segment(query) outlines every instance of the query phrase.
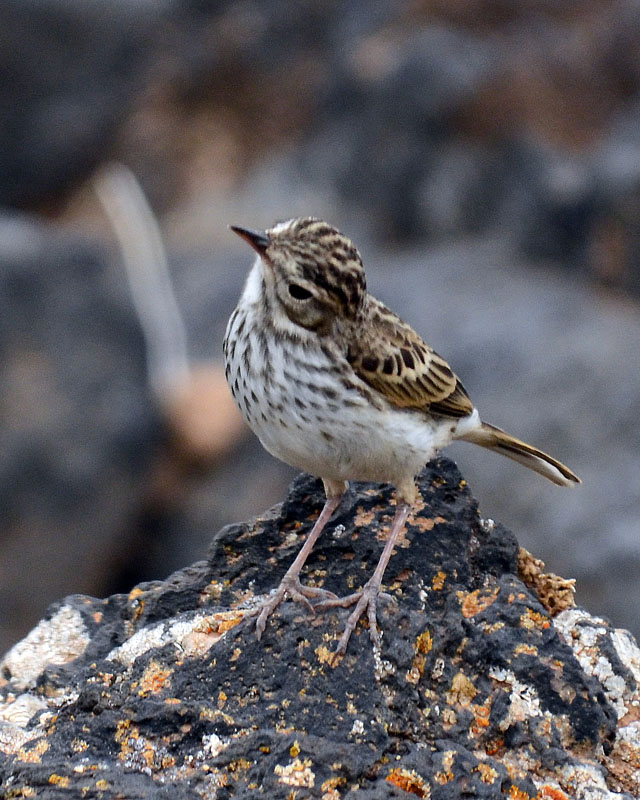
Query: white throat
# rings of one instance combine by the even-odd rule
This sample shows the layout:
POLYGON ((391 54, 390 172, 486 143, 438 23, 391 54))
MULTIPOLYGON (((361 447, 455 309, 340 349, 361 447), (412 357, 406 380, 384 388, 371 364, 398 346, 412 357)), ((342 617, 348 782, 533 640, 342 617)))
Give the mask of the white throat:
POLYGON ((260 303, 262 290, 263 272, 263 265, 259 256, 257 256, 247 278, 245 284, 242 295, 242 302, 249 304, 260 303))

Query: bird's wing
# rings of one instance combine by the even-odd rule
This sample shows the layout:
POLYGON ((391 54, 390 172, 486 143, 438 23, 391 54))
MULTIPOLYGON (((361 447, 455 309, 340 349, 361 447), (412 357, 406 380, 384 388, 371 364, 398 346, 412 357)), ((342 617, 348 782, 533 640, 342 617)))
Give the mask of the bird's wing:
POLYGON ((390 403, 399 408, 422 410, 447 417, 458 418, 470 415, 474 407, 462 384, 446 362, 409 326, 378 301, 371 298, 370 323, 366 325, 359 336, 350 344, 347 357, 358 377, 378 392, 390 403))

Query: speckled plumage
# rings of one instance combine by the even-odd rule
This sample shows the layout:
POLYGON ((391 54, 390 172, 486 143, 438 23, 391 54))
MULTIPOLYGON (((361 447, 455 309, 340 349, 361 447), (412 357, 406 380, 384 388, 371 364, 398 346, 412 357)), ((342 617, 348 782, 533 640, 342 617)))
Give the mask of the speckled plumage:
POLYGON ((232 228, 258 252, 237 308, 229 320, 224 345, 226 377, 243 416, 269 452, 291 465, 324 478, 328 503, 291 572, 258 617, 258 633, 262 632, 266 619, 286 594, 309 604, 306 598, 322 596, 316 607, 357 603, 338 650, 343 651, 359 615, 367 607, 372 635, 376 643, 375 602, 383 570, 416 495, 415 476, 429 459, 454 439, 464 439, 499 452, 522 463, 560 485, 572 485, 580 481, 567 467, 543 452, 482 421, 463 386, 448 364, 407 324, 367 292, 362 259, 352 242, 329 224, 310 217, 281 223, 264 233, 232 228), (378 565, 374 584, 344 600, 326 597, 326 592, 311 591, 299 583, 298 574, 306 556, 341 496, 348 479, 393 483, 398 491, 398 509, 390 537, 391 544, 378 565))

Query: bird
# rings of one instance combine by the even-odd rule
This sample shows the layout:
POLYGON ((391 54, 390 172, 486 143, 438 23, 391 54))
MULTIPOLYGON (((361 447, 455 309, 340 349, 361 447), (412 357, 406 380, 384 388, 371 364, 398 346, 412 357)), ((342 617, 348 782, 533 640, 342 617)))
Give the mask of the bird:
POLYGON ((223 344, 225 374, 233 396, 246 422, 269 453, 290 465, 322 478, 326 501, 308 537, 277 588, 254 611, 258 640, 263 634, 269 618, 286 597, 305 605, 311 614, 330 608, 352 608, 334 655, 343 656, 360 618, 366 613, 374 649, 380 652, 381 640, 377 624, 377 600, 390 598, 382 590, 382 578, 418 495, 415 478, 429 460, 455 439, 467 441, 513 459, 563 488, 582 482, 567 466, 541 450, 482 420, 462 383, 446 361, 427 344, 413 328, 368 292, 362 258, 352 241, 329 223, 312 216, 283 221, 262 232, 234 225, 229 227, 257 253, 238 303, 229 320, 223 344), (340 503, 350 480, 392 484, 396 491, 396 508, 388 537, 373 574, 362 588, 342 598, 327 590, 302 584, 299 575, 316 541, 340 503))

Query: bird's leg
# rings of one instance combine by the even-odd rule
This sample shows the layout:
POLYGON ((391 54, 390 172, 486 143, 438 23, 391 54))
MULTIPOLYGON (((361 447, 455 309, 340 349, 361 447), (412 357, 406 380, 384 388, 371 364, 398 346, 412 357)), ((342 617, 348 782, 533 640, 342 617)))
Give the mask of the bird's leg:
POLYGON ((370 635, 375 648, 379 650, 380 646, 380 636, 377 626, 377 601, 379 597, 390 598, 380 591, 383 576, 395 546, 403 530, 412 505, 398 498, 398 502, 390 533, 380 558, 373 574, 362 590, 341 598, 331 599, 322 602, 315 607, 322 610, 334 607, 349 607, 355 604, 355 608, 348 618, 346 625, 335 652, 336 656, 343 655, 346 651, 350 637, 362 615, 367 612, 370 635))
POLYGON ((345 484, 325 481, 326 501, 319 516, 302 548, 282 579, 277 590, 257 611, 258 615, 256 623, 256 628, 258 639, 262 636, 268 618, 288 595, 294 601, 304 603, 311 613, 315 613, 313 605, 309 602, 309 598, 319 598, 325 600, 337 599, 335 595, 327 590, 302 585, 299 580, 299 575, 316 541, 334 512, 340 503, 345 490, 345 484))

